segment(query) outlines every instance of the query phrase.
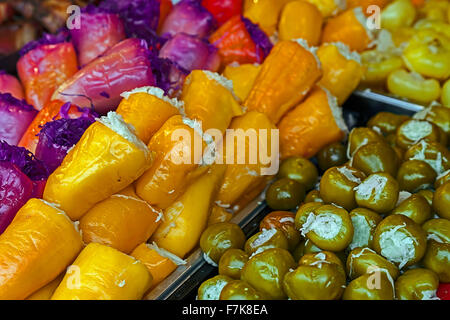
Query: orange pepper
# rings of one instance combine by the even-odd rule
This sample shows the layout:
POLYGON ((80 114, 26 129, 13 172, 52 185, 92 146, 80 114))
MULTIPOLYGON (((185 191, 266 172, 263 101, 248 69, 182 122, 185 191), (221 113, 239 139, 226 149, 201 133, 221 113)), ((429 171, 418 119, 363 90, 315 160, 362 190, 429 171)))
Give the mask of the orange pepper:
POLYGON ((234 97, 232 86, 232 82, 216 73, 208 71, 194 70, 188 76, 185 81, 182 89, 181 98, 184 104, 186 115, 193 120, 201 121, 203 132, 212 129, 219 129, 223 134, 228 127, 233 117, 243 113, 241 108, 234 97))
POLYGON ((329 19, 325 25, 322 34, 322 43, 342 42, 348 46, 353 51, 361 52, 367 49, 372 40, 372 35, 366 24, 366 19, 360 7, 349 9, 334 17, 329 19))
POLYGON ((82 232, 83 240, 86 244, 93 242, 100 243, 114 248, 124 253, 128 254, 139 244, 147 240, 153 233, 159 225, 161 221, 162 212, 156 210, 144 201, 140 199, 120 194, 116 194, 105 200, 97 204, 86 213, 80 220, 80 228, 82 232))
POLYGON ((309 45, 317 46, 320 40, 323 21, 322 14, 316 6, 306 1, 294 1, 285 5, 281 13, 278 27, 280 40, 290 40, 300 38, 307 40, 309 45))
POLYGON ((50 300, 54 292, 61 282, 64 276, 64 273, 60 275, 48 284, 43 287, 32 294, 25 299, 27 300, 50 300))
POLYGON ((146 171, 152 164, 153 156, 143 142, 138 139, 118 114, 109 111, 108 116, 102 117, 87 129, 77 144, 70 150, 60 166, 49 177, 44 191, 43 198, 48 201, 58 204, 73 220, 78 220, 97 203, 104 200, 128 186, 146 171))
POLYGON ((220 206, 216 205, 218 204, 213 204, 210 215, 208 219, 208 226, 217 223, 223 222, 227 222, 231 220, 233 216, 233 213, 220 206))
POLYGON ((294 0, 244 0, 244 4, 243 15, 254 23, 259 25, 260 28, 270 36, 274 34, 276 30, 279 16, 282 9, 285 4, 294 0))
POLYGON ((164 91, 159 88, 153 87, 144 87, 122 94, 124 98, 119 105, 116 112, 121 115, 126 122, 134 126, 137 136, 147 145, 151 138, 170 117, 179 113, 178 109, 182 105, 175 99, 171 99, 164 95, 164 91))
POLYGON ((215 164, 209 168, 208 172, 203 175, 191 184, 186 190, 177 200, 164 210, 164 219, 162 223, 158 228, 151 238, 158 246, 167 250, 182 258, 186 257, 198 244, 202 233, 206 227, 211 210, 213 201, 220 185, 226 169, 226 165, 215 164))
POLYGON ((183 265, 187 263, 180 258, 164 249, 160 248, 154 243, 152 244, 143 243, 136 247, 135 250, 130 255, 142 262, 147 268, 153 276, 153 280, 150 290, 156 286, 165 279, 176 269, 178 265, 183 265))
POLYGON ((82 248, 82 241, 81 236, 70 219, 60 210, 39 199, 30 199, 19 211, 12 222, 0 237, 0 300, 24 299, 37 290, 49 283, 65 270, 68 265, 73 261, 82 248))
POLYGON ((360 61, 361 60, 359 54, 355 52, 350 52, 347 46, 341 43, 331 43, 320 46, 317 53, 322 64, 323 76, 319 82, 319 84, 329 90, 337 99, 340 106, 344 103, 353 91, 359 84, 362 78, 364 71, 360 61))
POLYGON ((149 149, 155 152, 155 158, 152 165, 137 181, 135 185, 137 195, 152 205, 156 206, 161 209, 168 207, 174 201, 183 193, 187 186, 196 176, 198 171, 194 170, 198 167, 203 155, 203 151, 206 145, 201 136, 194 128, 195 123, 191 119, 184 118, 180 115, 175 115, 165 122, 158 132, 153 136, 148 145, 149 149), (176 133, 181 133, 182 141, 175 140, 176 133), (200 141, 201 148, 196 148, 196 141, 200 141), (186 149, 190 151, 189 155, 185 153, 186 149))
MULTIPOLYGON (((233 163, 227 162, 227 167, 223 181, 218 194, 215 200, 215 203, 225 208, 233 209, 233 207, 245 194, 249 193, 267 177, 261 174, 265 173, 262 171, 275 163, 262 163, 261 158, 256 159, 256 162, 250 163, 250 154, 252 150, 254 151, 256 146, 250 145, 250 139, 245 139, 245 146, 234 143, 234 159, 233 163), (237 158, 239 155, 238 150, 243 150, 247 161, 238 163, 237 158)), ((273 145, 273 143, 278 144, 278 139, 272 142, 271 133, 275 126, 265 114, 255 111, 251 111, 241 116, 234 118, 229 128, 238 131, 248 132, 255 130, 258 137, 263 143, 263 138, 261 138, 261 129, 267 130, 267 155, 271 157, 271 150, 278 150, 278 145, 273 145)), ((233 141, 236 138, 230 134, 225 135, 225 147, 229 140, 233 141)), ((261 156, 261 149, 259 149, 260 153, 255 152, 261 156)), ((225 156, 228 152, 224 152, 225 156)))
MULTIPOLYGON (((370 16, 375 12, 367 12, 369 11, 367 9, 371 6, 378 6, 381 10, 385 7, 392 1, 390 0, 347 0, 347 9, 353 9, 351 8, 361 7, 363 12, 366 16, 370 16)), ((415 0, 418 1, 423 1, 421 0, 415 0)))
POLYGON ((127 255, 113 248, 96 243, 90 243, 82 251, 67 271, 63 279, 51 298, 51 300, 134 300, 141 299, 146 291, 150 288, 152 281, 152 276, 144 265, 133 257, 127 255))
POLYGON ((280 135, 280 140, 281 158, 284 159, 291 156, 299 156, 309 158, 315 155, 320 149, 329 144, 343 139, 347 129, 342 118, 342 110, 338 107, 336 98, 320 87, 316 87, 306 100, 297 106, 282 119, 279 125, 280 135))
POLYGON ((264 62, 253 87, 243 105, 250 110, 258 111, 266 114, 272 122, 276 124, 287 111, 303 100, 316 81, 321 77, 322 73, 319 60, 315 54, 314 49, 310 49, 304 41, 299 40, 297 41, 281 41, 276 44, 269 55, 264 62))
POLYGON ((54 92, 62 83, 73 75, 78 71, 78 66, 77 57, 73 45, 69 42, 62 43, 43 45, 28 52, 20 58, 17 64, 17 71, 21 81, 25 89, 25 93, 27 102, 33 105, 37 110, 41 110, 50 100, 54 92))
POLYGON ((224 69, 223 73, 224 77, 225 77, 233 82, 233 87, 234 91, 237 96, 241 101, 245 101, 250 91, 253 86, 257 76, 261 69, 261 65, 257 64, 243 64, 239 65, 231 64, 224 69))

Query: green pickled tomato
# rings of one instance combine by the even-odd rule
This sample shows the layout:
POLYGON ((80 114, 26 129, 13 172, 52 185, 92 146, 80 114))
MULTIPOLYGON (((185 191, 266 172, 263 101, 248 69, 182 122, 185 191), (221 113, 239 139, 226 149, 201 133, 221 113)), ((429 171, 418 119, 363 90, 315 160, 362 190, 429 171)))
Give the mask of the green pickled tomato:
POLYGON ((335 142, 326 146, 320 150, 316 156, 318 161, 319 167, 323 172, 330 168, 336 166, 340 166, 344 164, 348 161, 346 148, 343 144, 339 142, 335 142))
POLYGON ((245 281, 257 290, 266 296, 270 299, 279 300, 287 297, 282 287, 283 279, 285 275, 291 268, 295 268, 296 264, 292 256, 287 250, 278 248, 272 248, 255 255, 245 264, 241 274, 241 280, 245 281))
POLYGON ((433 199, 433 207, 437 214, 442 218, 444 218, 450 220, 450 182, 448 182, 441 186, 435 191, 433 199))
POLYGON ((218 264, 221 257, 227 250, 232 248, 243 249, 246 239, 245 235, 241 228, 236 224, 228 222, 221 222, 209 226, 202 234, 200 240, 200 247, 204 253, 205 259, 210 260, 216 264, 218 264))
POLYGON ((235 280, 228 283, 222 290, 220 296, 220 300, 263 300, 264 296, 252 287, 251 285, 244 281, 240 280, 235 280))
POLYGON ((419 194, 412 194, 410 197, 400 203, 390 214, 401 214, 407 216, 415 222, 420 225, 426 221, 432 218, 432 209, 428 202, 424 197, 419 194))
POLYGON ((294 180, 286 178, 283 178, 278 180, 271 184, 267 190, 266 195, 266 201, 268 206, 274 210, 290 210, 295 208, 304 200, 306 192, 304 185, 294 180))
POLYGON ((439 284, 439 277, 432 271, 427 269, 421 268, 414 269, 408 270, 400 276, 398 278, 395 283, 396 299, 399 300, 425 300, 436 299, 436 292, 438 288, 439 284))
POLYGON ((345 289, 344 293, 342 297, 343 300, 393 300, 395 295, 394 290, 394 285, 389 277, 385 272, 373 272, 364 274, 357 278, 351 281, 345 289))
POLYGON ((312 162, 307 159, 300 157, 291 157, 286 159, 281 163, 278 174, 278 178, 288 178, 296 181, 302 184, 306 187, 306 190, 309 190, 313 188, 317 181, 318 175, 318 171, 316 167, 312 162))
POLYGON ((386 213, 394 209, 397 203, 399 192, 398 182, 390 175, 386 173, 375 173, 366 178, 362 183, 355 188, 355 199, 358 206, 373 210, 378 213, 386 213))
POLYGON ((382 141, 368 143, 362 146, 354 153, 351 163, 353 167, 363 172, 367 175, 375 173, 380 173, 384 172, 394 176, 397 172, 398 168, 398 159, 396 151, 388 144, 382 141))
POLYGON ((222 256, 219 261, 218 271, 220 275, 224 275, 234 279, 240 279, 242 269, 247 261, 248 261, 249 257, 247 253, 240 249, 228 249, 222 256))
POLYGON ((371 210, 363 208, 356 208, 349 213, 352 223, 354 230, 353 238, 351 244, 350 242, 349 249, 352 250, 358 247, 368 247, 372 248, 373 244, 373 236, 375 229, 379 222, 381 222, 382 218, 379 214, 371 210))
POLYGON ((203 282, 198 289, 197 300, 219 300, 222 289, 230 282, 234 280, 227 276, 222 275, 218 275, 214 277, 203 282))
POLYGON ((397 180, 399 184, 400 189, 411 192, 417 192, 418 190, 425 189, 431 187, 434 183, 436 179, 436 173, 432 167, 424 161, 416 160, 409 160, 402 163, 397 173, 397 180))
POLYGON ((271 248, 280 248, 288 250, 289 246, 288 239, 282 231, 278 229, 265 229, 257 233, 248 239, 245 244, 245 251, 249 256, 257 252, 258 253, 271 248))

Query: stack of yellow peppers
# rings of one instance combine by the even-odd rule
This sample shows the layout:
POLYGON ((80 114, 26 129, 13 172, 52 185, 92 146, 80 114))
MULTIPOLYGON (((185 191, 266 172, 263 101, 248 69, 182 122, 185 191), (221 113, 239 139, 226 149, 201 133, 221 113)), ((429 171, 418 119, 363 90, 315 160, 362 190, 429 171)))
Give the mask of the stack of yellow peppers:
POLYGON ((347 130, 340 107, 358 85, 363 73, 358 52, 364 51, 373 41, 360 7, 369 5, 363 1, 356 2, 347 8, 336 0, 281 1, 275 0, 245 1, 243 14, 272 35, 275 45, 262 65, 228 65, 221 74, 196 69, 189 74, 176 98, 167 96, 157 87, 142 87, 122 94, 123 99, 117 110, 97 120, 70 151, 59 168, 49 177, 42 200, 32 199, 22 208, 6 231, 0 237, 0 299, 140 299, 179 266, 185 264, 184 258, 197 247, 202 233, 208 224, 226 221, 264 189, 274 173, 266 170, 281 158, 297 155, 312 158, 323 146, 344 139, 347 130), (260 157, 253 163, 237 161, 238 148, 243 148, 248 155, 253 147, 249 139, 237 147, 233 144, 235 131, 255 131, 260 145, 264 144, 273 162, 267 163, 260 157), (209 162, 207 155, 220 145, 224 148, 214 157, 223 161, 209 162), (227 159, 227 149, 234 148, 233 158, 227 159), (279 132, 279 140, 271 137, 271 131, 279 132), (272 155, 272 149, 280 152, 272 155))
POLYGON ((434 101, 450 108, 450 2, 446 0, 430 0, 424 1, 402 0, 393 0, 381 12, 380 25, 382 29, 376 31, 378 35, 374 42, 375 48, 362 53, 361 57, 365 68, 365 73, 363 81, 365 87, 386 90, 398 97, 405 98, 417 103, 427 105, 434 101))

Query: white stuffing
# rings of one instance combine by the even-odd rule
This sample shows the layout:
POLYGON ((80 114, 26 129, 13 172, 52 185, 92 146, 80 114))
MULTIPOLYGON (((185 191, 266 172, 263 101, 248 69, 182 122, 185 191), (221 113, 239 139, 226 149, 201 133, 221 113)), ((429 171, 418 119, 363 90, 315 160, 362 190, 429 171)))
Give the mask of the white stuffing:
POLYGON ((149 249, 152 249, 156 251, 159 255, 169 259, 178 266, 187 264, 187 262, 176 255, 162 248, 159 248, 155 242, 152 242, 152 244, 146 244, 149 249))
POLYGON ((175 98, 170 98, 166 95, 165 95, 164 91, 160 88, 152 86, 146 86, 142 87, 136 88, 130 91, 123 92, 120 96, 128 100, 130 96, 136 93, 146 93, 154 96, 170 104, 181 111, 182 110, 183 110, 182 114, 184 114, 184 102, 179 100, 175 98))
POLYGON ((405 265, 415 257, 415 243, 417 243, 417 240, 409 234, 409 232, 405 229, 406 223, 396 226, 385 232, 381 234, 379 243, 381 248, 381 253, 384 257, 390 261, 399 265, 399 269, 403 268, 405 265), (400 229, 404 229, 403 233, 400 229))
POLYGON ((432 133, 432 128, 433 130, 432 124, 427 121, 417 120, 411 120, 403 126, 401 128, 401 133, 408 139, 414 143, 415 143, 426 137, 432 133))
POLYGON ((325 44, 327 45, 328 44, 336 46, 340 54, 348 60, 353 60, 361 64, 361 59, 360 54, 356 51, 351 51, 349 47, 345 44, 342 42, 334 42, 330 43, 325 44))
POLYGON ((420 300, 440 300, 440 298, 436 296, 437 290, 425 290, 423 291, 422 292, 422 299, 420 300))
POLYGON ((222 279, 218 279, 213 287, 212 285, 206 286, 206 289, 204 290, 202 300, 219 300, 220 296, 221 293, 223 289, 228 283, 228 282, 222 279))
POLYGON ((218 267, 218 266, 209 256, 209 254, 205 253, 203 253, 203 257, 206 262, 214 267, 218 267))
POLYGON ((369 200, 373 196, 375 200, 380 199, 382 193, 388 181, 387 177, 376 175, 372 175, 366 179, 358 186, 354 188, 358 196, 363 200, 369 200))
POLYGON ((396 207, 400 205, 403 201, 407 200, 412 194, 410 192, 406 191, 400 191, 399 194, 398 200, 396 206, 396 207))
POLYGON ((372 228, 364 217, 360 215, 353 215, 351 218, 352 224, 354 228, 354 233, 352 241, 349 246, 350 250, 359 247, 367 247, 372 236, 371 232, 372 228))
POLYGON ((315 232, 318 236, 324 239, 332 239, 336 237, 339 233, 341 229, 343 224, 342 219, 338 215, 332 214, 324 213, 317 215, 310 213, 306 221, 303 225, 301 229, 301 233, 304 237, 311 231, 315 232))
POLYGON ((341 173, 344 177, 350 181, 360 184, 362 182, 361 179, 353 175, 354 172, 352 170, 345 166, 341 166, 343 167, 337 167, 337 171, 341 173))

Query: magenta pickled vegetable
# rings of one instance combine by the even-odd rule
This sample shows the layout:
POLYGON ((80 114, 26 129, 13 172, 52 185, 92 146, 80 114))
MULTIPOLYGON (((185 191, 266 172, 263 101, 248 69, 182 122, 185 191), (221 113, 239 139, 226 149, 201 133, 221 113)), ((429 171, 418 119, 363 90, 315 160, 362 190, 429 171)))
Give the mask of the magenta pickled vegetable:
POLYGON ((126 37, 123 23, 118 14, 109 12, 98 8, 92 5, 88 5, 87 7, 82 9, 80 20, 80 28, 75 28, 70 30, 70 34, 72 38, 72 42, 77 52, 78 61, 80 66, 84 66, 105 52, 126 37))
POLYGON ((201 5, 200 1, 196 0, 183 0, 174 6, 172 10, 166 18, 160 32, 162 36, 173 36, 178 33, 184 33, 196 36, 202 38, 209 36, 216 27, 217 23, 211 13, 201 5))
POLYGON ((169 59, 185 70, 190 71, 197 69, 202 69, 214 71, 218 70, 220 66, 220 57, 217 49, 206 41, 190 35, 182 33, 179 33, 167 41, 161 49, 159 55, 160 57, 169 59))
POLYGON ((12 145, 17 145, 26 130, 38 112, 34 107, 22 100, 17 99, 9 93, 0 93, 0 140, 3 140, 12 145))
POLYGON ((0 93, 9 93, 14 97, 21 100, 24 99, 24 92, 22 86, 19 81, 15 76, 8 74, 4 71, 0 69, 0 93))
POLYGON ((52 96, 52 100, 59 100, 72 103, 81 107, 92 107, 97 113, 104 114, 109 111, 116 109, 121 99, 120 94, 138 87, 147 86, 154 86, 156 83, 152 71, 149 51, 145 40, 135 38, 131 38, 120 42, 106 52, 103 56, 96 59, 80 70, 76 74, 61 85, 52 96))
POLYGON ((95 120, 81 117, 83 118, 71 119, 67 119, 65 118, 49 122, 44 125, 39 134, 39 141, 36 150, 36 158, 44 162, 47 167, 50 174, 58 167, 59 167, 66 155, 69 149, 73 147, 79 140, 85 131, 95 120))
POLYGON ((32 197, 33 191, 33 183, 17 166, 12 163, 4 161, 0 161, 0 233, 1 235, 14 218, 18 210, 32 197))

